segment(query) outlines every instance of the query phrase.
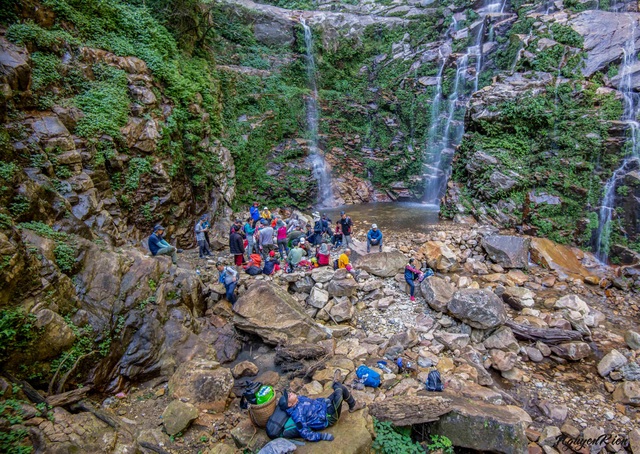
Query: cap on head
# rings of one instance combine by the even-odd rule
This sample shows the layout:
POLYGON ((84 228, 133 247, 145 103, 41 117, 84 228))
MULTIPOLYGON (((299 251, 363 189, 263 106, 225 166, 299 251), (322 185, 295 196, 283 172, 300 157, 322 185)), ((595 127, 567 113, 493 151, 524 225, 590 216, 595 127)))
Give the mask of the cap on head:
POLYGON ((345 215, 345 211, 341 211, 340 214, 341 215, 345 215))
POLYGON ((164 227, 158 224, 158 225, 155 226, 153 230, 155 232, 160 231, 164 231, 165 229, 164 227))
POLYGON ((224 266, 221 262, 217 262, 216 265, 216 267, 222 267, 224 266))
POLYGON ((269 208, 266 206, 265 205, 263 209, 266 210, 269 208))
POLYGON ((302 244, 306 243, 305 242, 305 238, 300 238, 300 239, 299 243, 302 244))
POLYGON ((281 410, 286 411, 288 408, 288 392, 285 388, 285 390, 283 390, 283 394, 279 400, 278 405, 281 410))
POLYGON ((373 223, 375 224, 372 224, 372 228, 375 229, 377 229, 377 224, 373 223))
POLYGON ((269 253, 270 258, 271 257, 274 257, 275 255, 275 251, 271 250, 269 253))

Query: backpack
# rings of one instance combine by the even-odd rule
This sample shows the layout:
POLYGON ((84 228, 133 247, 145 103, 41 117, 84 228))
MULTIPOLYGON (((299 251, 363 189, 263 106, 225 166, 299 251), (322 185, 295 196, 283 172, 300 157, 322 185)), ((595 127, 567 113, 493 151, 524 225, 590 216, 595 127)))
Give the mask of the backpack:
POLYGON ((372 387, 376 387, 380 386, 381 378, 379 373, 370 368, 365 365, 362 365, 357 368, 356 372, 357 378, 361 379, 364 386, 372 387))
POLYGON ((428 391, 439 392, 444 391, 444 384, 442 383, 440 374, 438 370, 433 370, 429 372, 426 383, 426 388, 428 391))
POLYGON ((339 260, 337 259, 336 258, 333 262, 333 268, 334 270, 338 270, 338 266, 339 260))
POLYGON ((248 274, 253 276, 257 275, 262 274, 262 270, 256 266, 250 266, 244 271, 248 274))
POLYGON ((269 418, 266 424, 266 428, 265 429, 267 434, 270 439, 283 438, 299 438, 299 432, 295 423, 292 418, 290 418, 288 414, 277 405, 274 412, 269 418))
POLYGON ((257 405, 257 399, 256 394, 260 389, 263 385, 259 382, 249 381, 245 383, 245 388, 242 395, 240 402, 240 409, 247 409, 250 403, 252 405, 257 405))

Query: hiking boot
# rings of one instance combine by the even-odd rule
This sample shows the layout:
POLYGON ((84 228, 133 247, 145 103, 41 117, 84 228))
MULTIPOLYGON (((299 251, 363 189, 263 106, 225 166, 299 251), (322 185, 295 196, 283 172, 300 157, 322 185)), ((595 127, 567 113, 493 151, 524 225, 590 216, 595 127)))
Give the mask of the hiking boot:
POLYGON ((365 408, 366 404, 365 402, 360 401, 358 402, 357 402, 353 405, 354 406, 349 408, 349 412, 352 413, 354 412, 362 409, 365 408))
POLYGON ((415 301, 415 296, 411 296, 410 299, 411 301, 415 301))
POLYGON ((342 383, 343 378, 342 373, 340 369, 336 369, 334 373, 333 380, 333 381, 338 383, 342 383))

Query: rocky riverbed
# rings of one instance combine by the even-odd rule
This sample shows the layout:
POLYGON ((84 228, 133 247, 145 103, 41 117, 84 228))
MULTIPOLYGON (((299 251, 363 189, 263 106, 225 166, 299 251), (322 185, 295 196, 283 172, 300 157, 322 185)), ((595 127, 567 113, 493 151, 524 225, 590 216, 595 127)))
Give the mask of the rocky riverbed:
MULTIPOLYGON (((364 254, 356 232, 355 265, 362 272, 357 283, 346 273, 325 268, 266 277, 242 275, 238 301, 233 308, 224 299, 212 261, 198 260, 195 250, 182 253, 179 269, 198 271, 207 309, 197 319, 199 341, 210 348, 185 354, 174 373, 151 379, 117 394, 92 398, 94 414, 71 407, 55 407, 49 420, 30 411, 24 425, 35 440, 51 452, 76 446, 83 452, 104 442, 110 447, 99 452, 231 452, 247 448, 255 450, 268 441, 263 431, 255 428, 238 403, 242 383, 249 378, 274 385, 279 392, 284 386, 310 396, 328 394, 335 369, 340 369, 350 384, 360 363, 376 367, 377 360, 387 360, 393 372, 384 374, 381 388, 354 390, 355 397, 368 403, 368 409, 346 416, 331 430, 337 437, 341 452, 368 452, 373 441, 372 414, 383 419, 379 406, 399 398, 408 405, 434 395, 423 390, 427 372, 436 366, 447 385, 442 397, 450 399, 448 412, 436 422, 418 426, 449 437, 456 446, 498 452, 567 452, 559 437, 595 438, 606 433, 629 439, 629 445, 590 446, 591 452, 639 452, 640 396, 638 309, 633 269, 601 268, 589 254, 544 240, 534 239, 475 225, 438 225, 411 238, 389 235, 384 252, 364 254), (401 272, 409 255, 426 261, 437 273, 420 284, 416 301, 410 301, 401 272), (275 358, 281 350, 312 351, 294 364, 286 361, 277 369, 268 352, 277 345, 275 358), (400 356, 414 364, 413 373, 398 373, 392 362, 400 356), (244 342, 258 342, 246 361, 236 361, 244 342), (478 418, 489 423, 477 425, 478 418)), ((327 449, 325 442, 300 448, 301 453, 327 449)))

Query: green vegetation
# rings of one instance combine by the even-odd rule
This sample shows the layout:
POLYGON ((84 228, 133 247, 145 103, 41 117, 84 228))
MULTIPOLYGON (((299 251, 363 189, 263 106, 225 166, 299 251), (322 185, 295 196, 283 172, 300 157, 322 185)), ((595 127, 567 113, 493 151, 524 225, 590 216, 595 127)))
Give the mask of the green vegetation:
POLYGON ((373 450, 378 454, 421 454, 426 451, 417 443, 410 438, 411 427, 398 428, 393 426, 390 422, 383 422, 374 418, 374 425, 376 436, 373 446, 373 450))
POLYGON ((444 436, 436 435, 430 435, 431 442, 427 445, 427 449, 431 452, 440 450, 444 454, 454 454, 453 446, 451 441, 448 437, 444 436))
POLYGON ((0 365, 6 360, 10 351, 26 349, 39 335, 39 330, 35 328, 36 317, 32 314, 28 314, 21 308, 4 309, 0 310, 0 365))
POLYGON ((21 223, 20 227, 30 230, 41 236, 54 240, 56 243, 54 250, 54 255, 56 263, 60 270, 69 275, 74 273, 76 265, 76 258, 78 254, 77 248, 75 242, 71 236, 63 232, 54 231, 50 226, 41 222, 29 222, 27 223, 21 223))

